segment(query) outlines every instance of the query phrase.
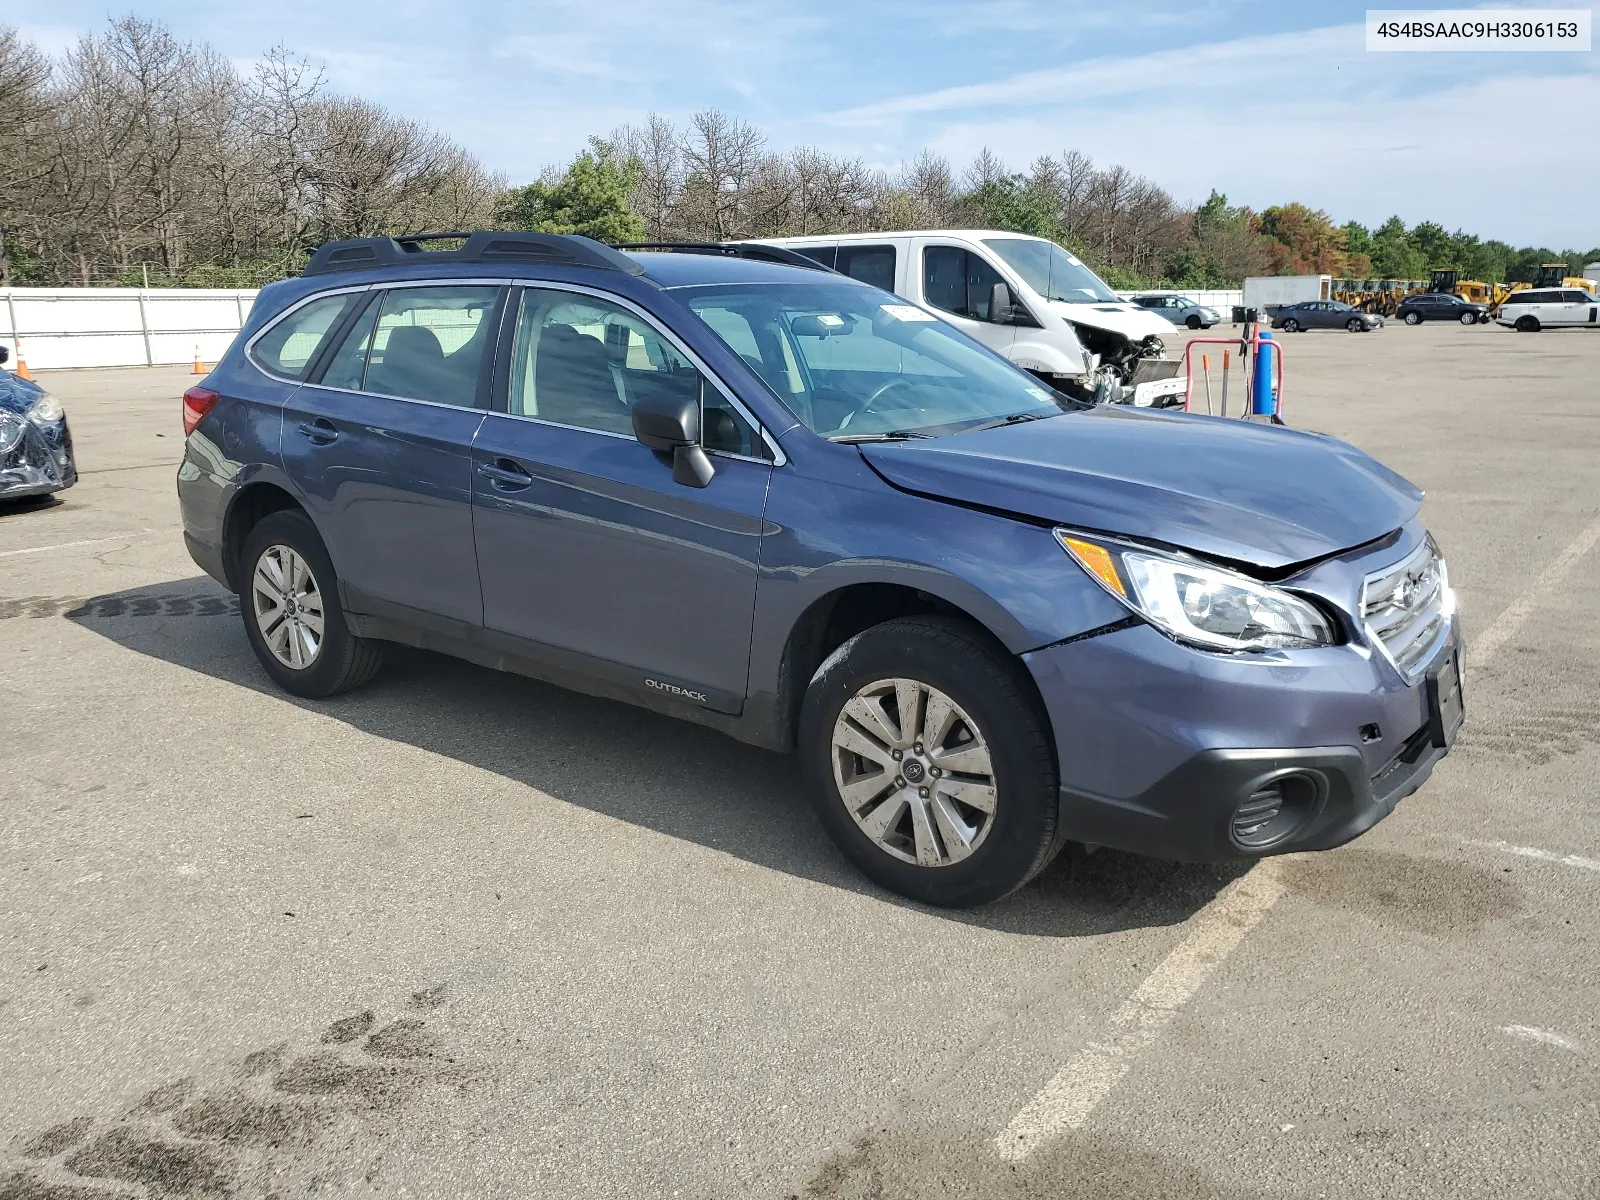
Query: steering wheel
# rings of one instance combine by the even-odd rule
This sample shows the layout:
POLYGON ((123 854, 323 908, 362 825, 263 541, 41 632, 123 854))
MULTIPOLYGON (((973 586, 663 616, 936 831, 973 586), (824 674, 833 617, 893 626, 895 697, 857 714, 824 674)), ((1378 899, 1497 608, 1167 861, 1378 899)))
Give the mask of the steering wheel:
POLYGON ((896 387, 905 386, 915 386, 910 378, 904 375, 897 375, 876 388, 856 412, 856 417, 866 414, 881 415, 876 412, 875 405, 884 395, 896 387))

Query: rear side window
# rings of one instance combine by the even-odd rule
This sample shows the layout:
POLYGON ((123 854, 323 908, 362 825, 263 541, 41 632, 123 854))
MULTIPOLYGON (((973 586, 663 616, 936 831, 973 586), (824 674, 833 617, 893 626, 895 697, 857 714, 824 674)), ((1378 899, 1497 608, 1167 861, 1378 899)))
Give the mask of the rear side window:
POLYGON ((251 355, 262 368, 275 375, 296 380, 303 378, 321 346, 353 298, 349 293, 315 299, 294 310, 266 331, 252 346, 251 355))
POLYGON ((887 245, 840 245, 837 250, 835 269, 844 274, 885 291, 893 292, 895 284, 896 262, 895 246, 887 245))
POLYGON ((486 349, 491 337, 500 289, 492 286, 445 286, 389 289, 378 294, 346 336, 322 380, 324 385, 463 407, 475 406, 486 349))
POLYGON ((819 247, 797 247, 791 247, 798 253, 830 269, 835 267, 837 252, 837 247, 833 246, 819 247))
MULTIPOLYGON (((924 295, 928 303, 952 314, 979 321, 989 321, 993 284, 1003 282, 995 269, 977 255, 956 247, 933 246, 924 249, 924 295)), ((1163 303, 1159 297, 1153 303, 1163 303)))

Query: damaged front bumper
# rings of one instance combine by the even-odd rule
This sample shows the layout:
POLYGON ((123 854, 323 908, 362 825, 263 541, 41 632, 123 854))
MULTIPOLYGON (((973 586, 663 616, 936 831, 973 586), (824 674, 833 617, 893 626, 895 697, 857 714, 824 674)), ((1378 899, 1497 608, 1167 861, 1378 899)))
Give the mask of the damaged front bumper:
POLYGON ((0 412, 0 500, 11 500, 61 491, 77 483, 77 474, 69 427, 66 420, 42 425, 26 417, 0 412))

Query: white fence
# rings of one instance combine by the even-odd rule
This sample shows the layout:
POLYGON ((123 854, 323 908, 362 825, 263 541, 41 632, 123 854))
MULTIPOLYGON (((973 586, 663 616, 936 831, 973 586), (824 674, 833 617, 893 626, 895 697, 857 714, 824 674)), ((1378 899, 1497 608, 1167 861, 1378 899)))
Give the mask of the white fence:
MULTIPOLYGON (((188 364, 197 356, 208 365, 219 359, 244 321, 257 294, 254 289, 196 289, 0 288, 0 342, 13 352, 5 368, 15 370, 19 353, 31 369, 188 364)), ((1241 290, 1189 290, 1178 293, 1217 310, 1227 322, 1232 306, 1243 303, 1241 290)), ((1144 292, 1119 292, 1125 298, 1144 292)))
POLYGON ((188 364, 197 356, 207 364, 217 361, 245 320, 256 295, 256 290, 212 289, 0 288, 0 342, 12 351, 6 368, 14 371, 19 355, 31 369, 188 364))

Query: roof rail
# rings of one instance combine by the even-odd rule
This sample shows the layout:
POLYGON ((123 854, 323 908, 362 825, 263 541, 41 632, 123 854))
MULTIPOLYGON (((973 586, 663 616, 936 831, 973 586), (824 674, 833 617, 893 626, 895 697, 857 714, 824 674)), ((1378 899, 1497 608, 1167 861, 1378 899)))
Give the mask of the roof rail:
POLYGON ((307 276, 396 265, 471 263, 477 264, 533 262, 585 267, 641 275, 644 269, 635 261, 594 239, 576 235, 543 234, 521 231, 472 231, 412 234, 394 237, 372 237, 323 243, 313 254, 303 274, 307 276), (421 243, 442 240, 460 240, 464 244, 452 250, 426 250, 421 243))
POLYGON ((745 242, 717 243, 713 242, 665 241, 661 242, 638 242, 613 244, 613 248, 619 250, 636 250, 718 255, 770 262, 833 273, 832 269, 802 254, 784 247, 745 242))

